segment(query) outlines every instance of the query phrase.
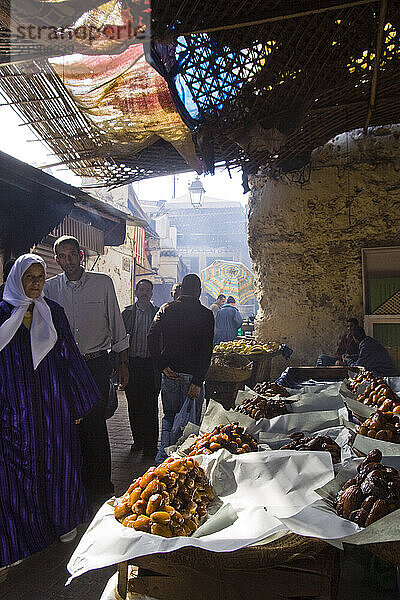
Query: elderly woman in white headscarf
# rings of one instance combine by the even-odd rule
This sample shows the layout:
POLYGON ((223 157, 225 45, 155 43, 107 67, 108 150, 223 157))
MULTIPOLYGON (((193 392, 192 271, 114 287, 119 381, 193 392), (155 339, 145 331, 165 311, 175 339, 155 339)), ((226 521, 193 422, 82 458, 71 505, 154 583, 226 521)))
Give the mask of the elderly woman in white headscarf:
POLYGON ((81 456, 76 423, 88 413, 100 399, 99 391, 73 339, 64 311, 59 305, 43 296, 45 277, 45 263, 38 255, 26 254, 17 259, 6 281, 3 298, 0 304, 0 556, 0 567, 9 565, 44 548, 89 518, 85 492, 81 477, 81 456))

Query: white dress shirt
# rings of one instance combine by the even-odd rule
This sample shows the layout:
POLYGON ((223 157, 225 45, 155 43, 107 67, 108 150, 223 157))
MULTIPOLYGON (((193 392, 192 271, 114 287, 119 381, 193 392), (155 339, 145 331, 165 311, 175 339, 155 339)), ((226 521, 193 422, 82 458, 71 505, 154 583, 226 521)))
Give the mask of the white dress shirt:
POLYGON ((79 281, 69 281, 64 272, 47 280, 44 287, 44 295, 60 304, 64 309, 74 337, 80 351, 83 355, 110 349, 118 353, 129 348, 129 339, 125 329, 112 280, 107 274, 84 271, 79 281))

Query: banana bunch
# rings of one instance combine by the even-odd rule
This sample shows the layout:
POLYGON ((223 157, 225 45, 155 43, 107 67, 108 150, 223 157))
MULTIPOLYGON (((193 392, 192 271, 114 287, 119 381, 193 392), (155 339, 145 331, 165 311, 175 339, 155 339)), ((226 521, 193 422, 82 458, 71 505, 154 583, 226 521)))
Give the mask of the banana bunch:
POLYGON ((227 353, 234 352, 238 354, 247 355, 276 352, 279 348, 279 343, 277 342, 257 343, 252 340, 241 339, 227 342, 222 342, 214 347, 214 353, 227 353))

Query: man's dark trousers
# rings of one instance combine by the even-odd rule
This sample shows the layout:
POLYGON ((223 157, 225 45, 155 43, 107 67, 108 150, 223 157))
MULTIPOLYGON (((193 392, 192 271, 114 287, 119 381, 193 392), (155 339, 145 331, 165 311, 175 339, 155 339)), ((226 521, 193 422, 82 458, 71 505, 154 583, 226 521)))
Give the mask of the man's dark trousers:
POLYGON ((159 430, 158 421, 158 398, 160 387, 160 376, 155 373, 154 365, 151 358, 131 358, 129 360, 129 381, 125 391, 128 405, 129 418, 135 449, 142 450, 145 455, 154 456, 157 452, 158 434, 159 430))
POLYGON ((105 417, 105 407, 108 399, 111 369, 111 364, 106 352, 101 356, 86 361, 87 365, 101 393, 102 400, 84 419, 79 426, 80 437, 83 459, 83 480, 90 502, 101 502, 114 494, 114 487, 111 481, 111 453, 105 417))

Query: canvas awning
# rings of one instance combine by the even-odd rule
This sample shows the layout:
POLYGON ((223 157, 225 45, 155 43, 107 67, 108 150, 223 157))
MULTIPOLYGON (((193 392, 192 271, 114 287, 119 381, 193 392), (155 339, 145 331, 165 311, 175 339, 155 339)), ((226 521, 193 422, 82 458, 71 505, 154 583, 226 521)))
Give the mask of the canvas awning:
POLYGON ((83 223, 89 223, 104 232, 104 243, 108 245, 119 245, 124 243, 127 222, 133 225, 146 225, 142 218, 122 211, 95 198, 75 187, 64 183, 52 176, 14 158, 0 151, 0 248, 14 255, 28 251, 30 247, 39 242, 63 221, 66 216, 72 213, 83 223))
MULTIPOLYGON (((312 150, 345 131, 400 122, 400 3, 396 0, 317 0, 246 2, 242 0, 151 0, 151 31, 148 18, 150 5, 147 0, 112 0, 105 2, 66 0, 22 0, 13 16, 20 23, 57 23, 60 28, 69 27, 73 44, 67 50, 86 54, 85 58, 74 58, 74 73, 68 60, 53 62, 53 69, 44 56, 60 56, 59 39, 52 45, 42 40, 21 39, 9 29, 0 41, 0 87, 8 101, 52 149, 59 161, 83 176, 93 177, 112 186, 149 177, 194 169, 212 172, 215 164, 241 168, 255 174, 261 166, 271 177, 293 172, 293 182, 304 183, 312 150), (145 27, 129 39, 115 39, 116 29, 127 24, 145 23, 145 27), (98 27, 99 37, 90 42, 75 35, 80 27, 98 27)), ((0 0, 0 24, 11 28, 6 0, 0 0)))

